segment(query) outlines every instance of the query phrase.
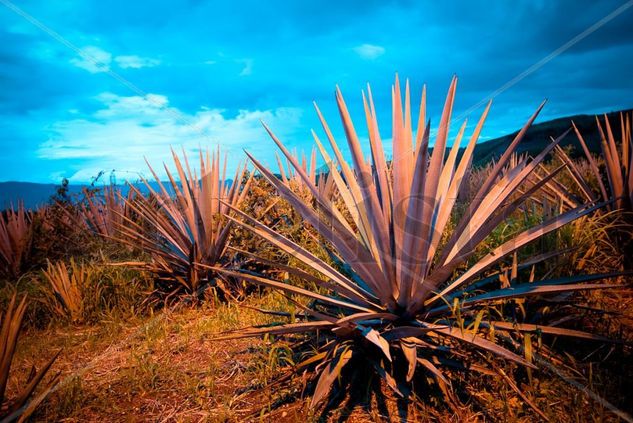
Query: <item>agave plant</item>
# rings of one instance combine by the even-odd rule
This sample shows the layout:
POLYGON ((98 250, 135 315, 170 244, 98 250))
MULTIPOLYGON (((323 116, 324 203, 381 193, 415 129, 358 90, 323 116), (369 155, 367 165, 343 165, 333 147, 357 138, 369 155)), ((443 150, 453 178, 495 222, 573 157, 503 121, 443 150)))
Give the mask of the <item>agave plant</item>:
POLYGON ((19 417, 19 421, 25 421, 34 410, 37 405, 42 401, 57 383, 58 375, 54 376, 48 383, 43 393, 29 403, 30 399, 57 357, 59 353, 55 354, 42 368, 38 373, 33 366, 25 384, 11 399, 6 396, 10 372, 22 322, 27 305, 26 296, 17 304, 15 294, 11 300, 6 311, 0 315, 1 324, 0 329, 0 417, 5 421, 11 421, 19 417))
POLYGON ((312 339, 318 346, 315 355, 297 365, 297 370, 312 369, 316 386, 311 404, 319 405, 347 367, 368 365, 399 395, 406 396, 414 376, 426 372, 449 398, 451 394, 450 366, 486 372, 486 354, 535 369, 533 356, 525 357, 521 340, 535 333, 601 340, 589 333, 556 327, 530 324, 504 317, 491 311, 495 305, 510 304, 528 297, 604 288, 612 285, 591 282, 609 275, 587 275, 522 283, 520 271, 550 257, 556 253, 539 254, 516 264, 516 272, 506 285, 501 283, 502 273, 490 273, 493 266, 531 242, 596 209, 600 204, 582 205, 516 234, 482 257, 476 254, 477 247, 534 193, 557 174, 552 172, 518 195, 514 195, 564 135, 532 159, 521 157, 511 164, 511 156, 543 105, 535 112, 491 170, 460 218, 453 209, 490 106, 486 107, 460 157, 459 151, 467 124, 462 124, 447 155, 447 144, 457 80, 453 79, 449 88, 432 150, 428 147, 431 133, 426 117, 424 90, 415 132, 412 127, 409 86, 406 82, 404 106, 398 78, 392 88, 393 157, 390 162, 386 159, 370 88, 363 98, 371 152, 371 164, 364 159, 360 141, 341 92, 337 88, 336 99, 353 162, 348 164, 317 106, 317 112, 335 156, 333 160, 315 133, 314 138, 343 202, 344 211, 337 208, 319 192, 308 174, 270 129, 265 129, 313 195, 314 206, 305 203, 287 184, 249 154, 256 167, 332 247, 332 265, 256 220, 232 207, 235 215, 226 217, 253 232, 304 263, 312 272, 288 266, 283 270, 319 288, 309 288, 237 270, 222 269, 222 273, 308 299, 308 305, 299 303, 306 320, 267 327, 247 328, 221 338, 249 337, 270 334, 317 333, 312 339))
POLYGON ((183 162, 172 149, 173 158, 179 181, 174 177, 165 164, 165 170, 170 183, 163 183, 152 167, 148 164, 158 190, 146 180, 142 180, 150 195, 144 195, 135 186, 129 186, 135 197, 135 201, 125 200, 126 206, 141 218, 142 222, 138 223, 125 216, 120 227, 121 239, 131 245, 142 249, 151 255, 153 261, 146 266, 158 275, 160 279, 170 284, 176 282, 176 290, 184 289, 190 293, 194 293, 205 284, 214 282, 221 284, 215 273, 202 265, 223 265, 227 259, 225 255, 228 243, 231 225, 223 216, 232 207, 238 207, 246 193, 252 177, 245 178, 246 166, 239 166, 232 181, 226 181, 226 161, 221 167, 219 151, 214 154, 200 152, 200 178, 191 168, 183 149, 183 162))
POLYGON ((604 128, 599 119, 596 115, 596 123, 601 137, 602 155, 605 162, 605 170, 609 191, 605 185, 602 174, 581 133, 572 121, 572 125, 579 140, 594 176, 598 182, 600 193, 596 194, 591 191, 577 169, 573 172, 577 175, 577 184, 586 192, 588 197, 601 198, 606 201, 613 198, 614 202, 611 207, 615 210, 633 211, 633 141, 631 135, 631 120, 633 116, 620 113, 620 138, 619 143, 616 139, 614 132, 606 114, 604 116, 604 128))
MULTIPOLYGON (((90 230, 102 236, 109 237, 114 237, 116 234, 116 229, 121 226, 123 216, 127 216, 126 203, 122 198, 120 190, 113 186, 103 188, 103 195, 97 195, 84 189, 85 199, 85 204, 79 205, 79 211, 82 219, 88 226, 90 230)), ((128 192, 128 201, 132 200, 131 191, 128 192)))
MULTIPOLYGON (((558 204, 561 210, 567 210, 579 207, 586 202, 594 202, 598 199, 584 197, 580 198, 576 195, 563 183, 556 178, 552 178, 546 183, 538 194, 534 195, 532 199, 544 206, 547 204, 558 204)), ((531 181, 538 181, 546 178, 550 172, 543 164, 535 170, 531 181)), ((570 171, 567 164, 563 164, 561 169, 566 169, 573 179, 574 172, 570 171)))
MULTIPOLYGON (((281 179, 286 183, 299 185, 303 186, 303 181, 299 175, 294 170, 294 169, 288 159, 285 166, 278 153, 275 154, 279 170, 281 179)), ((305 153, 301 157, 300 165, 303 171, 314 185, 317 185, 316 162, 317 157, 316 154, 316 149, 313 149, 310 158, 309 165, 305 153)), ((295 161, 299 162, 295 153, 294 155, 295 161)))
MULTIPOLYGON (((551 171, 542 164, 539 164, 527 178, 523 185, 518 187, 514 195, 519 195, 523 193, 535 184, 539 183, 544 179, 548 179, 540 187, 538 191, 534 192, 530 197, 531 201, 539 203, 544 207, 550 204, 560 204, 560 209, 567 210, 581 206, 584 202, 575 196, 562 184, 548 175, 553 172, 558 174, 563 169, 567 169, 567 163, 563 162, 563 167, 554 169, 551 171)), ((470 200, 469 195, 475 195, 493 170, 497 161, 493 159, 482 167, 469 172, 468 182, 463 184, 462 192, 460 192, 459 197, 465 197, 470 200)), ((511 169, 515 168, 521 161, 526 161, 530 158, 527 153, 518 154, 514 152, 505 166, 499 175, 503 175, 511 169)), ((555 148, 558 154, 565 154, 563 150, 557 145, 555 148)), ((587 198, 586 201, 595 201, 595 198, 587 198)), ((570 159, 566 155, 565 159, 570 159)))
POLYGON ((56 313, 61 316, 67 316, 74 322, 79 322, 83 320, 84 316, 84 294, 91 283, 93 283, 93 273, 87 265, 83 264, 77 264, 71 257, 70 268, 63 262, 59 262, 54 264, 49 261, 47 269, 43 271, 45 277, 50 284, 55 299, 53 308, 56 313))
MULTIPOLYGON (((572 125, 585 155, 590 173, 598 184, 598 192, 592 189, 589 184, 590 180, 578 165, 568 158, 563 157, 567 162, 575 184, 586 198, 609 201, 608 208, 616 217, 619 224, 611 231, 613 240, 622 254, 624 268, 629 270, 633 268, 629 258, 633 252, 633 233, 631 229, 633 224, 633 140, 631 136, 631 119, 633 115, 627 115, 621 112, 619 122, 620 132, 620 140, 616 141, 616 135, 606 113, 604 117, 604 127, 597 115, 596 122, 601 142, 602 154, 600 158, 604 160, 604 173, 601 172, 601 167, 598 160, 590 153, 584 138, 579 130, 572 121, 572 125)), ((561 149, 561 155, 565 156, 561 149)))
MULTIPOLYGON (((301 155, 301 161, 299 162, 294 154, 295 162, 300 163, 301 169, 308 177, 312 185, 317 186, 322 196, 326 198, 331 198, 334 194, 333 190, 334 186, 333 182, 328 173, 317 173, 316 149, 313 149, 310 158, 309 165, 305 155, 301 155)), ((294 169, 290 161, 286 159, 286 167, 277 153, 276 157, 279 169, 279 173, 282 181, 290 186, 301 195, 311 197, 310 189, 303 183, 303 180, 294 169)))
POLYGON ((0 215, 0 274, 10 277, 17 277, 28 254, 31 244, 32 233, 31 228, 31 216, 24 208, 21 203, 16 211, 13 206, 0 215))

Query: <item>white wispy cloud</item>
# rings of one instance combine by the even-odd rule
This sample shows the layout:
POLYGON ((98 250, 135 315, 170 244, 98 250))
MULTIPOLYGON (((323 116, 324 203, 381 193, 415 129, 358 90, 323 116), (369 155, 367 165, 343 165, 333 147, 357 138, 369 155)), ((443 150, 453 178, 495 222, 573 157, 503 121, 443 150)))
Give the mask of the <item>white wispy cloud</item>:
POLYGON ((153 67, 158 65, 162 62, 157 59, 145 57, 141 57, 136 55, 123 55, 115 57, 114 59, 118 66, 124 69, 130 68, 137 69, 147 67, 153 67))
POLYGON ((124 175, 147 174, 147 168, 144 157, 159 171, 161 162, 170 162, 170 145, 177 149, 182 147, 191 152, 200 148, 216 148, 219 143, 222 151, 229 154, 229 169, 234 169, 243 158, 242 149, 246 148, 265 161, 273 162, 271 142, 260 125, 262 120, 279 130, 279 136, 289 135, 300 126, 301 110, 292 108, 280 108, 268 110, 241 110, 229 117, 225 110, 202 108, 193 114, 187 114, 170 105, 167 97, 156 94, 145 96, 120 96, 106 91, 95 98, 102 106, 92 114, 80 118, 56 122, 48 128, 48 140, 40 144, 37 154, 41 159, 60 160, 60 167, 67 159, 82 163, 82 167, 65 174, 73 182, 86 182, 101 171, 114 169, 124 175))
POLYGON ((79 57, 75 57, 70 60, 72 64, 93 73, 106 72, 110 70, 114 63, 120 68, 125 69, 138 69, 146 67, 153 67, 158 65, 162 62, 156 58, 143 57, 136 55, 121 55, 115 56, 110 52, 96 46, 87 46, 82 48, 79 57))
POLYGON ((88 46, 81 49, 80 57, 71 58, 70 62, 74 65, 93 73, 105 72, 109 70, 112 62, 112 54, 96 46, 88 46))
POLYGON ((378 45, 368 44, 363 44, 352 48, 358 55, 364 59, 372 60, 377 58, 383 55, 386 51, 384 47, 378 45))

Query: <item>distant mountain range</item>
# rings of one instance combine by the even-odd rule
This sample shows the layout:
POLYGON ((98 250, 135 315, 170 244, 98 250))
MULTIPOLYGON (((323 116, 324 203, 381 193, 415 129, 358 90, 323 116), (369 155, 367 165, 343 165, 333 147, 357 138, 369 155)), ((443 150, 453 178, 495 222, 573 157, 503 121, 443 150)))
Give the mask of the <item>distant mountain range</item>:
MULTIPOLYGON (((0 182, 0 209, 5 209, 12 205, 17 206, 20 201, 28 208, 35 208, 48 202, 50 197, 55 194, 60 185, 24 182, 19 182, 10 181, 6 182, 0 182)), ((69 185, 69 194, 76 194, 81 192, 84 187, 83 185, 69 185)))
MULTIPOLYGON (((592 152, 600 152, 600 138, 594 115, 575 115, 556 119, 532 125, 528 130, 524 139, 517 148, 518 153, 526 152, 532 155, 538 154, 550 141, 550 137, 556 138, 569 128, 573 119, 592 152)), ((10 181, 8 182, 0 182, 0 209, 4 209, 12 204, 17 205, 21 200, 27 208, 33 208, 47 203, 57 190, 60 185, 10 181)), ((475 166, 480 166, 501 155, 518 132, 513 133, 477 144, 474 154, 473 162, 475 166)), ((582 155, 582 150, 573 131, 559 144, 563 146, 573 145, 576 155, 582 155)), ((617 136, 619 136, 619 111, 607 114, 617 136)), ((68 191, 70 195, 81 193, 88 185, 68 185, 68 191)), ((631 108, 622 112, 631 112, 631 108)))
MULTIPOLYGON (((517 154, 526 152, 531 155, 535 155, 542 151, 550 142, 551 137, 555 138, 561 135, 570 128, 572 120, 582 135, 588 146, 589 150, 595 153, 600 152, 600 136, 595 115, 574 115, 555 119, 532 125, 528 130, 524 138, 517 148, 517 154)), ((513 133, 477 144, 474 154, 473 162, 475 166, 480 166, 501 155, 507 148, 518 131, 513 133)), ((563 147, 573 145, 572 158, 583 155, 582 148, 573 129, 559 144, 563 147)), ((620 135, 620 113, 630 113, 633 109, 612 112, 607 115, 617 140, 620 135)), ((604 117, 600 115, 600 123, 604 128, 604 117)))
MULTIPOLYGON (((24 182, 0 182, 0 210, 4 209, 12 205, 16 206, 22 202, 26 208, 33 209, 50 202, 52 197, 56 194, 61 185, 24 182)), ((88 184, 84 185, 79 184, 75 185, 69 184, 67 194, 70 198, 82 195, 84 189, 104 187, 103 183, 92 187, 88 184)), ((133 185, 143 193, 149 192, 144 183, 136 183, 133 185)), ((117 185, 123 195, 127 195, 129 189, 127 185, 117 185)), ((149 182, 152 189, 156 190, 160 189, 156 182, 149 182)))

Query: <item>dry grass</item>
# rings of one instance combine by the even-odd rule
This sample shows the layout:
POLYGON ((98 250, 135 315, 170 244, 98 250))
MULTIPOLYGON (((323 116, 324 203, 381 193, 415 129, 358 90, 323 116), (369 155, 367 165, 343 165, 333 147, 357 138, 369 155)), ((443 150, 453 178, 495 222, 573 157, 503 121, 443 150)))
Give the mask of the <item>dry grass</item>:
MULTIPOLYGON (((227 304, 169 310, 154 315, 86 326, 60 327, 46 331, 31 329, 23 335, 14 365, 17 378, 25 375, 32 364, 40 364, 46 359, 41 353, 61 348, 63 352, 54 367, 62 372, 59 387, 34 415, 36 421, 128 421, 288 422, 345 421, 349 422, 396 421, 406 411, 409 421, 534 421, 533 414, 518 395, 497 377, 458 375, 460 388, 470 392, 471 400, 456 414, 437 401, 427 399, 407 404, 401 403, 378 378, 362 379, 349 396, 341 396, 319 413, 309 412, 308 401, 302 398, 301 377, 276 383, 285 373, 288 354, 283 348, 274 348, 264 339, 215 342, 211 339, 220 332, 246 326, 270 323, 274 318, 249 309, 227 304)), ((562 422, 616 421, 613 417, 582 394, 544 372, 535 372, 531 384, 524 374, 519 378, 522 390, 553 420, 562 422)), ((619 391, 618 404, 627 403, 626 392, 622 390, 625 377, 633 371, 629 364, 609 369, 604 352, 600 351, 587 359, 576 353, 579 380, 586 380, 592 389, 603 394, 619 391)), ((264 309, 293 310, 292 305, 283 297, 272 293, 249 299, 244 305, 264 309)), ((509 374, 518 370, 498 364, 509 374)))

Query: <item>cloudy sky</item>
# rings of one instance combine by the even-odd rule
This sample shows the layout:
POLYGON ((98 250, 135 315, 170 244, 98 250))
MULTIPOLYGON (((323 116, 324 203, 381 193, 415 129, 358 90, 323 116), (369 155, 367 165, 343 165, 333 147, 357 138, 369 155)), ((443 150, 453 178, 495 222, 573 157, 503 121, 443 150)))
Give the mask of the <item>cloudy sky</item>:
POLYGON ((633 30, 633 1, 581 1, 445 2, 399 1, 250 1, 228 2, 196 1, 98 1, 0 0, 0 181, 59 182, 64 176, 77 183, 88 181, 98 173, 115 171, 119 180, 147 173, 144 158, 158 165, 168 158, 170 146, 192 150, 220 145, 234 168, 245 148, 272 165, 274 147, 261 128, 260 119, 266 122, 286 144, 298 150, 311 150, 310 128, 319 129, 311 101, 317 102, 343 142, 333 95, 336 84, 340 86, 360 129, 362 116, 361 90, 370 82, 385 138, 389 138, 390 86, 396 73, 410 79, 416 103, 423 83, 427 84, 431 121, 436 123, 451 76, 457 73, 459 81, 455 115, 477 117, 482 108, 472 108, 511 80, 516 82, 497 95, 482 138, 492 138, 517 129, 545 97, 549 100, 540 120, 577 113, 595 113, 633 107, 633 30))

